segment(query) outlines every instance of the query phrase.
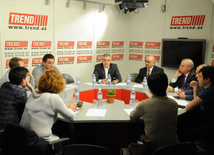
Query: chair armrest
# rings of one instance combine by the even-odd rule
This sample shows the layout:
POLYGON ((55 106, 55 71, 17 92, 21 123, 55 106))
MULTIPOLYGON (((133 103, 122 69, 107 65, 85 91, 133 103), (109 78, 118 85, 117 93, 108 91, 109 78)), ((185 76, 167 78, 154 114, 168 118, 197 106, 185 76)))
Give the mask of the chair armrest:
POLYGON ((55 140, 49 143, 50 145, 63 142, 69 142, 70 139, 68 138, 61 138, 57 140, 55 140))
POLYGON ((130 155, 130 152, 128 148, 122 148, 120 151, 120 155, 130 155))

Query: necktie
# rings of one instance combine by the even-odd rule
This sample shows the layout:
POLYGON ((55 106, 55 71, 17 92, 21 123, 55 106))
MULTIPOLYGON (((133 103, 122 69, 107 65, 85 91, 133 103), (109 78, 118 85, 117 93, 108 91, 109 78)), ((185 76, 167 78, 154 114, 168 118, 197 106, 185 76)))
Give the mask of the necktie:
POLYGON ((150 70, 148 68, 148 72, 146 77, 148 80, 148 76, 150 75, 150 70))
POLYGON ((184 74, 183 79, 182 88, 186 87, 185 86, 185 78, 186 76, 184 74))

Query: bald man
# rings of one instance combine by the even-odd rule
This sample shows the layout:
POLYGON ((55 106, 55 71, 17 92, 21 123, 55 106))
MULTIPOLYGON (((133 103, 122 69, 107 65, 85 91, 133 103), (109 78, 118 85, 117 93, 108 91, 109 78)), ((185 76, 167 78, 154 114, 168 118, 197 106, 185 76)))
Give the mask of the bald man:
POLYGON ((147 56, 145 61, 145 65, 146 67, 140 69, 139 72, 139 73, 136 79, 135 78, 135 82, 140 83, 142 83, 145 76, 146 77, 148 78, 148 77, 151 73, 158 72, 164 72, 164 70, 163 69, 156 66, 155 65, 155 61, 156 61, 154 56, 147 56))
MULTIPOLYGON (((193 89, 189 89, 183 90, 184 89, 179 89, 177 92, 178 97, 181 98, 188 100, 193 100, 194 98, 193 89)), ((198 75, 201 68, 204 67, 209 66, 206 64, 202 64, 198 66, 196 70, 196 78, 198 78, 198 75)), ((199 86, 199 89, 198 89, 200 93, 204 90, 204 88, 199 86)), ((190 85, 191 87, 191 83, 195 82, 196 81, 191 81, 190 85)))
POLYGON ((181 62, 179 69, 177 70, 174 77, 171 81, 170 84, 167 89, 168 91, 172 91, 174 89, 172 88, 178 87, 180 89, 193 89, 190 86, 190 82, 194 80, 196 80, 196 74, 194 70, 194 64, 192 60, 190 59, 183 59, 181 62))

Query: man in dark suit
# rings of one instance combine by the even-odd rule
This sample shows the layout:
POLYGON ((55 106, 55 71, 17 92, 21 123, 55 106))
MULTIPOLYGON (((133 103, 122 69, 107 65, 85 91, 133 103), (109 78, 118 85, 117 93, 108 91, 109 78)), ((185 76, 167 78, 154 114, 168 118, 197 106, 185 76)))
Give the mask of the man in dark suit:
POLYGON ((164 71, 163 69, 156 66, 155 65, 155 57, 153 56, 147 56, 145 61, 145 65, 146 67, 140 69, 139 73, 136 79, 135 78, 135 82, 140 83, 142 83, 144 78, 145 77, 149 78, 148 77, 151 73, 158 72, 164 72, 164 71))
POLYGON ((194 70, 194 64, 192 60, 190 59, 183 59, 181 62, 179 69, 177 70, 174 77, 171 81, 169 87, 168 85, 167 91, 173 91, 174 88, 177 87, 180 89, 182 88, 183 89, 191 89, 190 84, 191 81, 196 80, 197 80, 196 78, 196 74, 194 70))
POLYGON ((13 69, 12 69, 9 74, 9 78, 10 82, 4 82, 0 89, 0 130, 5 128, 5 127, 8 122, 16 124, 19 124, 20 122, 21 116, 25 107, 25 105, 27 98, 27 90, 23 87, 27 86, 30 87, 31 91, 34 91, 33 87, 31 85, 28 81, 28 73, 29 73, 28 69, 27 69, 23 67, 17 67, 13 69))
POLYGON ((96 78, 96 82, 97 80, 98 82, 103 84, 107 83, 107 78, 109 73, 110 74, 112 82, 115 84, 122 81, 122 79, 118 68, 116 64, 111 63, 111 56, 108 54, 104 54, 102 57, 102 63, 95 65, 95 68, 93 74, 95 74, 96 78))

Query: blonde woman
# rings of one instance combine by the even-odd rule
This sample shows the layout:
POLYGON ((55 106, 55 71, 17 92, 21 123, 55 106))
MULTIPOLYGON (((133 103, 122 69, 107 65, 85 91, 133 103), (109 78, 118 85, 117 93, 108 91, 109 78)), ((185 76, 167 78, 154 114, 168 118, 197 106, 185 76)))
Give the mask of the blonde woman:
POLYGON ((24 127, 35 131, 38 135, 40 137, 49 142, 54 140, 59 139, 59 137, 53 134, 51 129, 54 123, 56 122, 58 113, 62 115, 68 122, 70 122, 74 119, 75 115, 74 111, 76 111, 76 107, 75 103, 72 103, 66 106, 61 98, 56 94, 58 94, 63 91, 63 90, 65 86, 62 75, 57 71, 53 69, 47 69, 41 76, 38 81, 38 91, 36 91, 30 95, 27 101, 24 112, 23 113, 20 124, 24 127))

